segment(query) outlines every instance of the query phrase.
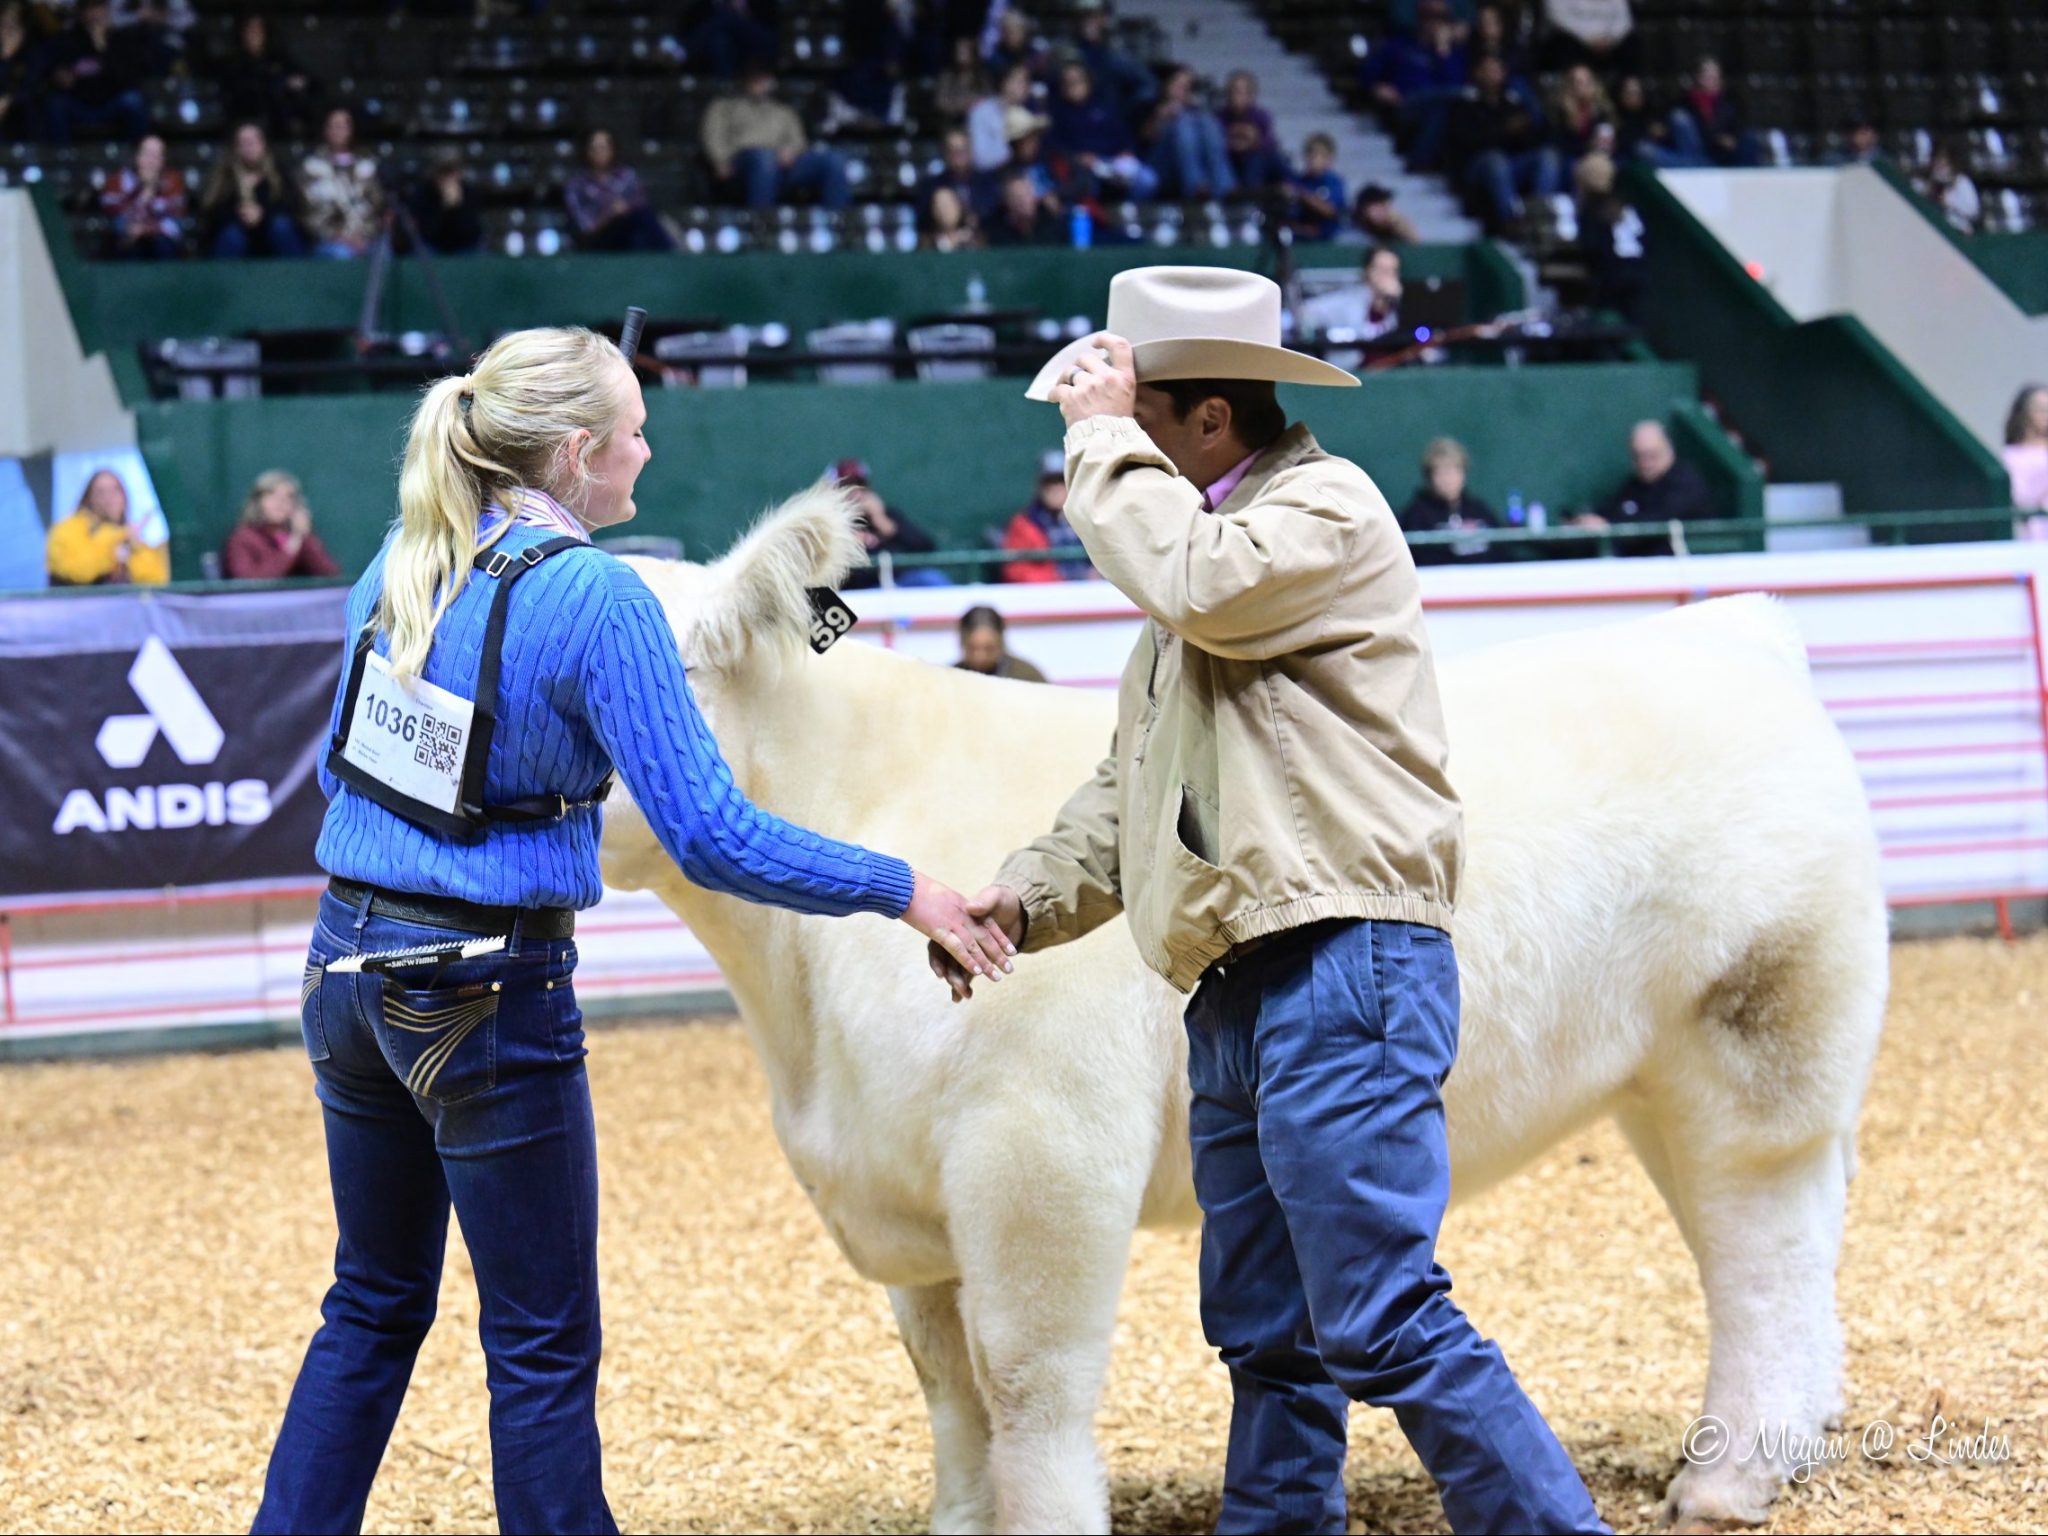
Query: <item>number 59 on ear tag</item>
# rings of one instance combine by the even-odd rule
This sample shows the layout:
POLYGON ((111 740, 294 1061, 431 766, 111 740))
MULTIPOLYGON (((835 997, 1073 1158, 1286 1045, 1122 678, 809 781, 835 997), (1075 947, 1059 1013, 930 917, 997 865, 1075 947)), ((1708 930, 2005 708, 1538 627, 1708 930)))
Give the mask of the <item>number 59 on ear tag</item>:
POLYGON ((855 627, 856 617, 850 608, 836 592, 826 587, 813 587, 807 590, 813 617, 810 628, 810 645, 815 653, 822 655, 855 627))

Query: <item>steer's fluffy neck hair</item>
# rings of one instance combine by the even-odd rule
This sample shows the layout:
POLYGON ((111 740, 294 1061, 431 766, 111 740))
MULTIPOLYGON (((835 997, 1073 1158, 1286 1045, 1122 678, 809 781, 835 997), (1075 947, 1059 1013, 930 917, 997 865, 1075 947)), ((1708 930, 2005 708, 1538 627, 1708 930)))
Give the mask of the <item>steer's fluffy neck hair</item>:
POLYGON ((763 515, 729 554, 709 568, 710 582, 702 600, 692 605, 684 656, 689 665, 729 672, 748 662, 776 668, 800 654, 807 643, 810 622, 809 587, 838 585, 850 571, 867 563, 866 553, 854 528, 855 504, 852 492, 822 480, 763 515))

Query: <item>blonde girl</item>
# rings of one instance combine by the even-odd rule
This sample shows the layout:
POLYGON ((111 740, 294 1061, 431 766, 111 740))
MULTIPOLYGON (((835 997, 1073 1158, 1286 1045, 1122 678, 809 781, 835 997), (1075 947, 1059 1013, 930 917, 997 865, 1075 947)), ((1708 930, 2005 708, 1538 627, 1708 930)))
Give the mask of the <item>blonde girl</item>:
POLYGON ((634 516, 633 487, 649 456, 639 384, 613 344, 582 329, 532 329, 503 337, 466 374, 433 384, 416 412, 401 474, 399 527, 354 590, 347 610, 351 638, 321 782, 331 799, 316 854, 331 877, 307 957, 302 1028, 323 1112, 338 1233, 335 1274, 272 1455, 256 1531, 355 1530, 435 1305, 450 1207, 459 1215, 480 1293, 498 1521, 507 1532, 611 1531, 594 1411, 600 1351, 595 1142, 574 973, 573 914, 599 899, 600 803, 616 770, 683 873, 714 890, 811 913, 901 918, 984 976, 1009 968, 1007 941, 967 915, 961 897, 894 858, 794 828, 757 809, 738 791, 694 702, 662 607, 635 573, 588 542, 590 533, 634 516))

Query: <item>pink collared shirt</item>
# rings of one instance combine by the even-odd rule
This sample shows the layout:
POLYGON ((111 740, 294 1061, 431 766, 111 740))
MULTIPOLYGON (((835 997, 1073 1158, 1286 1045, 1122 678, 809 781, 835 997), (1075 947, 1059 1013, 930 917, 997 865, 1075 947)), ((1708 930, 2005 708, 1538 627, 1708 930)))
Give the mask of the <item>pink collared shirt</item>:
POLYGON ((1256 450, 1240 461, 1215 482, 1209 486, 1204 494, 1204 510, 1213 512, 1222 505, 1237 488, 1258 455, 1256 450))

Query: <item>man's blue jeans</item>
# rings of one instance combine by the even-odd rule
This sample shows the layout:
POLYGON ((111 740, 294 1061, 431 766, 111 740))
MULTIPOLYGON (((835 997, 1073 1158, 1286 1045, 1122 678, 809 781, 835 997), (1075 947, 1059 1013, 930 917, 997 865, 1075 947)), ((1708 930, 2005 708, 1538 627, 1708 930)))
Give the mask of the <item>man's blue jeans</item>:
POLYGON ((1547 198, 1563 190, 1563 162, 1554 148, 1545 147, 1511 156, 1500 150, 1490 150, 1475 156, 1466 170, 1467 184, 1484 196, 1492 227, 1505 227, 1523 214, 1522 194, 1547 198))
POLYGON ((734 156, 734 175, 741 187, 746 206, 755 209, 774 206, 779 199, 807 190, 815 190, 821 208, 843 210, 851 199, 845 160, 835 151, 813 147, 802 152, 786 167, 780 165, 773 150, 745 149, 734 156))
POLYGON ((1391 1408, 1435 1484, 1454 1532, 1605 1532, 1574 1466, 1492 1343, 1481 1336, 1449 1296, 1451 1281, 1433 1253, 1451 1182, 1441 1089, 1456 1057, 1459 995, 1454 947, 1442 931, 1398 922, 1343 921, 1300 928, 1204 978, 1187 1011, 1194 1181, 1202 1211, 1201 1308, 1205 1333, 1230 1369, 1234 1398, 1219 1532, 1343 1532, 1347 1398, 1391 1408))
POLYGON ((259 226, 260 234, 256 234, 237 220, 231 220, 221 229, 214 242, 213 256, 226 259, 248 258, 260 245, 263 254, 276 257, 296 257, 303 254, 303 242, 297 226, 285 214, 275 214, 259 226))
POLYGON ((338 1231, 334 1279, 283 1420, 254 1532, 356 1532, 419 1348, 434 1319, 451 1199, 476 1271, 489 1390, 494 1489, 500 1529, 509 1532, 616 1532, 602 1488, 594 1405, 601 1343, 596 1248, 598 1199, 594 1127, 585 1071, 582 1022, 569 980, 576 961, 573 941, 512 941, 505 953, 385 975, 329 974, 322 967, 348 954, 461 942, 462 934, 367 914, 326 895, 308 956, 302 1028, 322 1107, 338 1231))
POLYGON ((1160 196, 1185 199, 1201 196, 1228 196, 1236 191, 1236 179, 1229 160, 1220 123, 1211 113, 1188 108, 1167 122, 1151 152, 1150 165, 1158 179, 1156 189, 1160 196))
POLYGON ((1442 165, 1450 115, 1463 93, 1461 87, 1426 87, 1408 94, 1401 102, 1399 116, 1402 129, 1409 137, 1407 161, 1417 171, 1435 171, 1442 165))

